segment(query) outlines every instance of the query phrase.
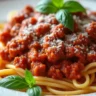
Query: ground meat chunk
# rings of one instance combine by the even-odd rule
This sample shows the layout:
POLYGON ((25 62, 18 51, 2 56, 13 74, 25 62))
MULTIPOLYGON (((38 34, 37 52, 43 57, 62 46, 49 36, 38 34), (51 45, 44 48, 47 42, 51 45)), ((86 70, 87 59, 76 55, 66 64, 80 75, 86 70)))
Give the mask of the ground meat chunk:
POLYGON ((22 22, 22 26, 25 27, 29 25, 31 25, 31 26, 36 24, 37 23, 37 19, 34 17, 29 17, 31 18, 24 19, 22 22))
POLYGON ((28 12, 33 12, 35 10, 31 7, 33 6, 27 5, 26 5, 24 9, 25 10, 30 11, 28 12))
POLYGON ((74 20, 74 32, 78 32, 79 30, 78 22, 77 24, 74 20))
POLYGON ((12 22, 14 24, 18 23, 22 23, 22 21, 30 16, 33 11, 33 9, 30 5, 26 5, 28 6, 25 6, 25 8, 19 12, 14 16, 10 22, 12 22))
POLYGON ((96 44, 94 44, 93 41, 89 47, 87 55, 87 59, 88 63, 95 62, 96 62, 96 44), (92 45, 92 43, 93 43, 93 44, 92 45))
POLYGON ((70 46, 66 48, 66 57, 72 61, 73 62, 80 62, 85 63, 86 61, 86 50, 84 46, 80 46, 76 45, 78 46, 70 46))
POLYGON ((50 30, 50 24, 44 23, 39 23, 41 24, 37 24, 34 29, 34 30, 38 36, 42 35, 46 33, 50 30))
POLYGON ((50 47, 46 50, 46 54, 47 56, 49 61, 51 62, 55 62, 59 60, 64 58, 64 48, 60 47, 58 48, 54 47, 50 47))
POLYGON ((24 14, 20 13, 19 13, 15 16, 14 17, 10 22, 14 23, 13 24, 13 25, 17 23, 23 23, 21 22, 25 19, 24 14))
POLYGON ((37 61, 38 59, 38 52, 35 48, 31 48, 31 49, 28 53, 28 57, 30 60, 31 61, 37 61))
MULTIPOLYGON (((18 12, 19 13, 15 15, 11 20, 12 21, 10 21, 5 25, 4 30, 1 34, 0 32, 0 41, 4 43, 5 44, 15 36, 16 36, 18 32, 17 33, 18 29, 16 26, 18 25, 15 26, 15 28, 17 28, 16 32, 13 31, 15 30, 13 26, 14 26, 14 25, 20 23, 18 24, 22 23, 22 21, 30 16, 33 11, 33 8, 31 6, 27 5, 22 11, 18 12), (5 38, 6 36, 6 40, 5 38), (12 28, 13 27, 13 30, 12 28)), ((19 25, 18 27, 20 27, 19 25)))
POLYGON ((28 49, 28 45, 32 39, 32 37, 30 35, 28 36, 26 35, 22 37, 22 36, 18 36, 11 40, 10 42, 7 43, 6 47, 5 47, 5 49, 0 52, 3 54, 1 56, 5 60, 6 59, 7 60, 7 58, 11 59, 10 58, 14 58, 15 56, 21 55, 25 51, 28 49), (7 56, 7 58, 3 57, 4 54, 7 56), (7 50, 7 52, 4 51, 7 50), (10 58, 9 58, 10 57, 10 58))
POLYGON ((73 63, 73 64, 68 61, 64 61, 63 63, 62 61, 62 69, 61 69, 63 73, 67 78, 72 79, 80 79, 81 77, 81 72, 84 68, 84 64, 80 63, 76 62, 78 63, 73 63))
POLYGON ((64 30, 65 32, 64 28, 65 29, 63 25, 61 24, 58 25, 52 28, 51 32, 53 33, 55 37, 60 38, 64 38, 65 33, 64 30))
POLYGON ((27 57, 25 56, 21 56, 19 57, 15 57, 14 61, 14 65, 17 67, 23 68, 24 69, 29 68, 28 64, 29 66, 27 59, 27 57))
POLYGON ((48 72, 48 76, 54 79, 62 79, 63 77, 63 75, 60 69, 61 65, 55 65, 51 66, 48 72))
POLYGON ((0 43, 1 41, 4 45, 5 44, 10 40, 11 40, 12 37, 10 33, 11 29, 13 26, 12 24, 8 22, 7 25, 6 23, 2 32, 0 32, 0 43), (5 38, 6 36, 6 40, 5 38))
POLYGON ((88 17, 87 14, 86 14, 83 12, 74 12, 76 13, 72 13, 72 14, 77 16, 82 19, 88 17))
POLYGON ((29 46, 30 50, 32 48, 38 49, 38 51, 41 47, 40 43, 37 41, 33 41, 35 42, 31 42, 31 44, 29 46))
POLYGON ((45 61, 47 57, 46 54, 42 53, 39 53, 38 50, 34 49, 36 48, 31 48, 31 49, 28 53, 28 57, 30 60, 31 61, 41 61, 41 62, 45 61))
POLYGON ((87 54, 87 57, 88 63, 96 62, 96 52, 94 51, 89 51, 91 52, 87 54))
POLYGON ((88 32, 89 36, 94 40, 96 41, 96 22, 93 22, 87 27, 86 32, 88 32))
POLYGON ((22 52, 28 48, 28 44, 31 40, 31 37, 29 36, 25 36, 21 37, 17 37, 7 44, 7 47, 9 51, 10 56, 13 57, 17 56, 18 55, 22 54, 22 52))
POLYGON ((43 37, 40 41, 42 43, 42 47, 45 49, 49 47, 54 46, 54 43, 56 45, 57 44, 55 38, 53 34, 49 34, 51 35, 47 35, 43 37))
POLYGON ((65 50, 63 49, 65 49, 64 44, 61 40, 56 40, 58 41, 50 42, 50 44, 51 44, 47 49, 46 47, 45 52, 49 61, 51 62, 55 62, 64 58, 65 54, 65 50), (52 44, 51 43, 52 43, 57 44, 52 46, 52 44), (56 43, 54 43, 54 42, 55 42, 56 43))
POLYGON ((59 39, 54 39, 56 38, 52 35, 46 35, 42 41, 43 41, 42 46, 45 50, 45 52, 49 61, 51 62, 55 62, 62 59, 62 57, 63 59, 65 55, 65 51, 64 48, 65 50, 64 42, 63 41, 59 39))
POLYGON ((11 58, 9 54, 8 49, 3 49, 5 50, 0 51, 0 56, 3 60, 8 61, 10 61, 14 58, 11 58))
POLYGON ((31 65, 31 71, 33 75, 38 76, 44 76, 46 73, 46 65, 41 63, 42 62, 32 62, 31 65))
POLYGON ((94 21, 96 21, 96 11, 93 11, 89 13, 89 17, 94 21))
POLYGON ((89 47, 89 49, 95 51, 96 53, 96 45, 92 40, 89 47))
POLYGON ((1 33, 0 31, 0 41, 4 43, 2 44, 6 44, 8 40, 9 41, 12 37, 10 34, 10 30, 6 30, 1 33), (5 40, 5 38, 6 38, 6 39, 5 40))
POLYGON ((50 14, 44 19, 48 21, 47 22, 51 24, 55 24, 55 25, 59 23, 56 18, 54 14, 50 14))
POLYGON ((29 20, 29 23, 33 25, 37 23, 37 19, 35 17, 31 17, 29 20))
POLYGON ((22 25, 18 23, 16 24, 12 27, 11 32, 10 33, 12 37, 13 35, 13 37, 18 35, 19 34, 19 30, 21 26, 22 25))
POLYGON ((77 39, 73 41, 73 45, 83 45, 87 46, 89 44, 89 40, 88 37, 87 37, 82 34, 78 35, 77 39))

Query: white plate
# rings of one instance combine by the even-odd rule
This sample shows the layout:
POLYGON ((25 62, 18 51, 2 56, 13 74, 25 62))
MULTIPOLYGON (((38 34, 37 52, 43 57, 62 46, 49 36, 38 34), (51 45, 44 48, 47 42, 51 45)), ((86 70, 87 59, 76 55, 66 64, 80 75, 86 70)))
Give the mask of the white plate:
MULTIPOLYGON (((26 4, 30 4, 34 6, 36 6, 37 2, 38 1, 40 0, 0 0, 0 21, 5 21, 7 17, 8 12, 14 10, 19 10, 23 8, 26 4)), ((79 1, 86 7, 88 7, 93 10, 96 10, 96 1, 94 0, 77 0, 79 1), (94 1, 95 1, 95 2, 94 3, 94 1)))
MULTIPOLYGON (((26 4, 30 4, 34 6, 36 6, 36 5, 39 0, 1 0, 0 3, 0 14, 1 12, 0 17, 0 21, 6 21, 7 15, 9 11, 15 10, 19 10, 23 8, 26 4)), ((0 87, 0 96, 27 96, 27 94, 22 92, 15 91, 3 88, 0 87)), ((94 0, 80 0, 80 1, 82 4, 83 5, 86 7, 91 9, 92 10, 96 11, 96 1, 94 0)), ((92 94, 90 95, 92 96, 96 96, 96 94, 94 93, 92 94)), ((89 95, 91 94, 87 95, 87 96, 91 96, 89 95)), ((84 96, 86 95, 81 95, 84 96)))

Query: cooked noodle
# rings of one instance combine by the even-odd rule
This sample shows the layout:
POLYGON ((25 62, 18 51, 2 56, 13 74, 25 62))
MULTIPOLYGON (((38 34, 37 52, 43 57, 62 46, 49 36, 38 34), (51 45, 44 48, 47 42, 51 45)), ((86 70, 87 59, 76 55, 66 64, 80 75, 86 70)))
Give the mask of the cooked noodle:
MULTIPOLYGON (((96 91, 96 86, 94 85, 95 79, 95 73, 96 71, 94 71, 93 73, 92 69, 93 71, 92 67, 94 66, 96 67, 96 62, 92 63, 88 64, 85 68, 87 70, 82 70, 87 74, 83 74, 85 75, 81 78, 85 78, 85 81, 83 83, 79 81, 79 83, 77 80, 73 80, 73 82, 69 82, 63 79, 64 80, 56 80, 51 78, 38 76, 34 76, 35 80, 36 80, 36 84, 42 86, 44 86, 47 90, 47 92, 43 92, 43 94, 47 94, 49 91, 49 94, 62 95, 71 95, 82 94, 96 91), (92 73, 89 73, 89 70, 92 71, 92 73), (90 65, 92 64, 92 66, 90 65)), ((23 77, 24 77, 24 70, 20 68, 16 68, 13 64, 6 64, 6 68, 8 69, 4 69, 0 70, 0 74, 1 78, 3 76, 10 75, 14 75, 12 74, 16 75, 17 74, 23 77)))
MULTIPOLYGON (((79 81, 75 80, 72 80, 72 81, 68 79, 64 78, 62 79, 64 80, 57 80, 50 78, 46 77, 34 76, 37 85, 44 86, 46 88, 46 92, 44 91, 41 93, 44 94, 50 95, 51 94, 60 95, 64 96, 62 95, 74 95, 87 93, 94 92, 96 91, 96 85, 94 83, 96 79, 95 75, 96 71, 96 62, 92 62, 94 63, 87 64, 87 67, 86 65, 83 71, 82 69, 82 77, 84 80, 83 84, 79 79, 79 81)), ((20 68, 16 68, 11 61, 10 63, 5 61, 3 61, 0 57, 0 78, 1 80, 3 76, 14 75, 18 75, 24 77, 24 70, 20 68), (5 65, 5 66, 3 65, 4 63, 5 65), (2 66, 4 67, 1 67, 2 66)), ((0 41, 0 50, 4 48, 4 46, 0 41)), ((0 28, 2 29, 4 25, 5 24, 0 24, 0 28)))

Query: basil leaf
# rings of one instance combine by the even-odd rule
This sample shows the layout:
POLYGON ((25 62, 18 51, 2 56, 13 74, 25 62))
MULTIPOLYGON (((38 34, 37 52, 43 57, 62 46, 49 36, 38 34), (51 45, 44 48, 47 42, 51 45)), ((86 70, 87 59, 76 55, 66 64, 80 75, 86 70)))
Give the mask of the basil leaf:
POLYGON ((52 0, 53 3, 56 7, 61 8, 63 6, 64 2, 64 0, 52 0))
POLYGON ((71 12, 85 12, 86 10, 85 9, 79 2, 73 1, 69 0, 71 1, 66 1, 64 4, 64 8, 70 11, 71 12))
POLYGON ((21 89, 28 88, 28 86, 24 78, 23 78, 19 76, 9 76, 5 77, 5 78, 0 80, 0 86, 3 87, 11 89, 21 89))
POLYGON ((36 11, 43 13, 53 13, 57 12, 58 9, 53 5, 52 0, 41 0, 37 6, 36 7, 36 11))
POLYGON ((33 77, 31 72, 26 69, 25 74, 25 79, 26 81, 29 85, 31 87, 35 84, 35 80, 34 77, 33 77))
POLYGON ((56 19, 61 23, 67 28, 69 28, 72 32, 74 27, 74 22, 73 18, 71 14, 68 10, 61 9, 61 10, 56 13, 56 19))
POLYGON ((33 88, 29 88, 27 91, 28 96, 41 96, 41 88, 38 86, 34 86, 33 88))

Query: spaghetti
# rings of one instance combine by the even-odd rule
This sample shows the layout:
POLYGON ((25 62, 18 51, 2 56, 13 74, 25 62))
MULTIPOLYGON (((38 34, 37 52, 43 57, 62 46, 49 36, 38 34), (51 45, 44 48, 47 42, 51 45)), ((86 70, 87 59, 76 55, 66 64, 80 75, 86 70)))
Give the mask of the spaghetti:
MULTIPOLYGON (((13 75, 19 75, 23 77, 24 77, 24 69, 26 68, 30 69, 33 74, 36 81, 36 84, 44 87, 43 92, 43 94, 48 95, 52 94, 59 95, 72 95, 83 94, 87 93, 96 92, 96 75, 95 77, 96 69, 96 60, 95 55, 96 57, 96 52, 94 45, 96 46, 96 42, 90 41, 92 43, 92 47, 90 44, 88 45, 90 48, 89 47, 90 52, 87 54, 89 59, 87 60, 89 60, 87 64, 85 63, 86 59, 84 61, 85 51, 82 55, 82 53, 86 48, 83 51, 82 48, 83 48, 81 44, 82 42, 84 46, 87 46, 86 44, 88 43, 86 37, 86 33, 82 35, 75 33, 76 32, 81 30, 77 29, 80 27, 80 28, 85 26, 85 23, 83 26, 80 21, 81 20, 77 20, 78 14, 73 15, 76 20, 77 18, 75 29, 73 34, 68 34, 65 36, 66 33, 65 30, 69 31, 68 29, 64 29, 64 27, 56 21, 56 19, 53 15, 45 16, 47 15, 42 15, 39 13, 35 13, 31 7, 27 6, 28 7, 25 7, 21 14, 19 14, 14 17, 12 17, 13 19, 6 25, 4 29, 6 29, 0 35, 0 51, 1 49, 0 58, 0 78, 1 80, 4 76, 13 75), (42 48, 37 42, 39 37, 40 42, 38 43, 42 43, 43 49, 42 48), (69 41, 73 44, 72 46, 68 45, 69 41), (67 38, 65 42, 61 41, 65 38, 67 38), (33 36, 34 37, 30 37, 30 31, 33 36), (53 36, 58 36, 55 38, 59 38, 58 40, 53 38, 55 37, 53 36), (64 53, 61 52, 65 50, 68 50, 64 53), (29 67, 28 65, 31 61, 31 65, 29 67), (68 58, 66 60, 62 57, 68 58), (28 63, 27 58, 30 59, 28 63), (61 63, 57 64, 59 60, 60 62, 61 63), (38 33, 36 35, 34 31, 38 33), (65 43, 64 47, 62 43, 65 43), (66 57, 65 57, 65 53, 67 53, 66 57), (48 70, 48 73, 46 73, 46 70, 48 70), (76 36, 78 37, 75 41, 76 36), (33 12, 33 17, 31 16, 32 14, 33 12), (46 58, 46 54, 47 54, 47 60, 46 58), (30 23, 32 24, 30 26, 29 22, 30 23), (22 31, 23 32, 25 33, 23 35, 22 31), (3 37, 5 36, 6 40, 3 37), (27 46, 29 47, 27 49, 26 45, 27 46), (76 58, 77 59, 79 60, 77 62, 76 58), (52 25, 50 28, 50 24, 52 25), (58 46, 58 50, 56 49, 58 46), (64 48, 65 45, 66 49, 64 48), (50 32, 50 33, 47 32, 51 31, 50 32), (58 32, 59 30, 60 34, 58 32), (47 53, 43 54, 45 52, 47 53), (92 54, 93 58, 91 56, 92 54), (48 69, 45 68, 48 67, 48 69), (84 41, 79 41, 82 40, 84 41), (40 51, 41 53, 38 52, 40 51), (92 63, 89 62, 91 61, 92 63), (47 64, 42 64, 45 63, 47 64)), ((92 34, 89 29, 91 28, 92 28, 93 32, 96 28, 96 25, 95 28, 92 26, 96 24, 96 22, 94 22, 89 26, 90 28, 88 29, 87 27, 87 30, 90 36, 90 38, 94 37, 92 34)), ((83 15, 83 19, 85 19, 84 17, 83 15)))
MULTIPOLYGON (((86 79, 87 80, 83 81, 85 82, 80 84, 80 83, 81 82, 77 83, 78 82, 77 80, 73 80, 73 82, 69 82, 65 80, 57 80, 46 77, 35 76, 34 78, 35 78, 37 86, 38 85, 45 86, 51 94, 64 95, 73 95, 80 94, 95 92, 96 90, 96 86, 94 85, 95 83, 95 72, 91 74, 88 74, 88 70, 87 69, 86 74, 84 74, 84 75, 86 79)), ((0 70, 0 76, 10 75, 12 74, 16 75, 17 74, 23 77, 24 77, 24 70, 20 68, 16 68, 13 64, 7 64, 6 67, 7 68, 9 69, 4 69, 2 70, 4 71, 0 70)), ((90 69, 89 70, 93 68, 92 67, 91 64, 95 66, 96 68, 96 63, 94 62, 95 63, 91 63, 86 66, 86 68, 90 69), (91 67, 89 67, 90 65, 91 67)), ((46 95, 46 92, 45 93, 46 95)))

